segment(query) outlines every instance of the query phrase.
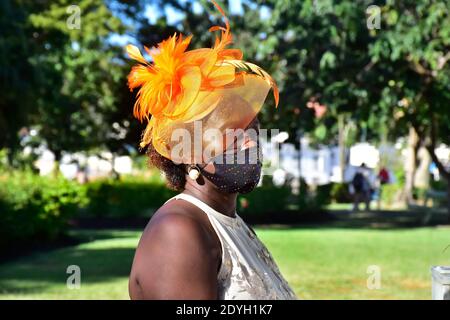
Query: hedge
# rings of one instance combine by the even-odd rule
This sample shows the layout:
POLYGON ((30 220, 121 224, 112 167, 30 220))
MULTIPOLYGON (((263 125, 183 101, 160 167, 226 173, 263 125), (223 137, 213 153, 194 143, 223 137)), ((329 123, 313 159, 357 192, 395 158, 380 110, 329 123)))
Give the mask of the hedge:
POLYGON ((30 241, 51 241, 62 235, 67 227, 68 219, 76 213, 79 208, 87 204, 87 199, 83 187, 74 182, 66 180, 62 177, 41 177, 29 172, 0 173, 0 251, 8 246, 19 246, 30 241))
POLYGON ((88 196, 89 203, 85 210, 80 213, 80 216, 91 217, 116 217, 114 218, 149 216, 167 200, 177 193, 168 189, 162 181, 149 181, 142 178, 135 178, 129 177, 118 180, 100 180, 91 182, 85 185, 86 193, 88 196))
MULTIPOLYGON (((94 181, 81 185, 74 181, 70 181, 62 177, 42 177, 29 172, 2 172, 0 176, 0 252, 13 242, 14 247, 32 242, 51 242, 65 233, 70 218, 111 218, 115 219, 132 218, 149 218, 157 208, 177 193, 168 189, 158 173, 148 176, 126 176, 119 179, 103 179, 94 181)), ((253 223, 283 220, 288 221, 294 221, 298 215, 307 212, 313 212, 326 202, 322 197, 309 198, 306 191, 307 187, 303 182, 300 195, 293 195, 288 187, 277 187, 265 182, 263 186, 259 187, 249 194, 239 196, 238 211, 241 216, 253 223)))

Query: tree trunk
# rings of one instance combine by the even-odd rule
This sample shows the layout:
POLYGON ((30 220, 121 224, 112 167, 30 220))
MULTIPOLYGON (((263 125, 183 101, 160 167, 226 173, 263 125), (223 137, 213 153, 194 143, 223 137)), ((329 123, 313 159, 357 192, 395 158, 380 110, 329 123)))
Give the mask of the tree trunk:
POLYGON ((341 182, 344 182, 344 178, 346 166, 346 160, 345 139, 345 122, 344 115, 340 114, 338 118, 339 138, 338 136, 339 158, 339 170, 341 182))
POLYGON ((7 148, 7 155, 6 160, 7 158, 7 164, 8 168, 13 168, 14 164, 15 153, 13 149, 9 148, 7 148))
POLYGON ((415 176, 417 168, 417 156, 418 150, 420 146, 420 139, 416 131, 413 127, 410 127, 409 132, 408 141, 407 156, 405 170, 406 172, 404 192, 404 199, 408 204, 414 202, 413 196, 414 184, 415 176))
POLYGON ((429 153, 426 149, 426 148, 421 147, 419 150, 417 155, 418 159, 418 163, 414 181, 415 185, 415 187, 423 189, 428 189, 430 186, 430 173, 429 168, 432 161, 429 153))
POLYGON ((111 163, 111 169, 112 167, 111 173, 114 180, 118 180, 120 179, 120 175, 119 174, 115 169, 115 161, 116 157, 114 153, 112 154, 111 163))
POLYGON ((436 165, 438 169, 440 176, 446 181, 447 185, 447 201, 448 221, 450 224, 450 172, 446 170, 445 166, 442 163, 438 158, 435 152, 437 135, 436 128, 436 124, 437 120, 434 114, 431 118, 431 124, 429 140, 426 147, 433 161, 436 165))
POLYGON ((448 179, 447 182, 447 204, 448 218, 448 222, 450 225, 450 182, 448 179))
POLYGON ((446 181, 447 185, 447 205, 448 217, 448 221, 450 224, 450 172, 447 171, 442 163, 440 162, 435 153, 435 150, 434 143, 430 144, 432 145, 427 146, 427 149, 433 161, 436 165, 439 171, 440 177, 446 181))
POLYGON ((59 167, 62 157, 62 151, 60 150, 56 150, 58 151, 53 151, 55 159, 54 160, 54 164, 53 171, 52 173, 54 177, 58 177, 58 176, 60 172, 59 167))
POLYGON ((298 194, 300 194, 300 192, 302 185, 302 162, 301 164, 302 158, 302 136, 300 131, 297 132, 298 144, 298 174, 299 172, 298 181, 298 194))

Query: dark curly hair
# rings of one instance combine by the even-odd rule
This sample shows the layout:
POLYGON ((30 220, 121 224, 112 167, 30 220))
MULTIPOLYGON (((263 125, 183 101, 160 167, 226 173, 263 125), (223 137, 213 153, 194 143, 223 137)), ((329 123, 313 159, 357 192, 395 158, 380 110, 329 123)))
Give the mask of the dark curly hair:
POLYGON ((149 165, 158 168, 164 175, 166 179, 168 187, 176 191, 183 191, 185 186, 186 180, 186 164, 181 164, 177 165, 171 160, 164 157, 155 150, 153 144, 149 144, 146 151, 149 161, 149 165))

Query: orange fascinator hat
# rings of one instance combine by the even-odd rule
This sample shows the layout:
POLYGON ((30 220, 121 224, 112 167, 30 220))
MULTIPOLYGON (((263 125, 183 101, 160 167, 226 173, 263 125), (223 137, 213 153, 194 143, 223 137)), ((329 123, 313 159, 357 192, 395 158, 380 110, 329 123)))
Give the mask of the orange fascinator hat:
MULTIPOLYGON (((273 88, 276 106, 278 105, 279 95, 277 85, 269 74, 256 65, 243 61, 242 50, 226 48, 233 42, 229 22, 224 12, 218 4, 211 0, 225 19, 225 27, 217 26, 210 28, 210 32, 220 31, 220 37, 217 36, 213 47, 193 50, 187 50, 192 36, 185 37, 176 34, 163 41, 155 48, 149 49, 145 47, 146 52, 151 56, 153 63, 148 62, 136 46, 128 45, 126 49, 128 56, 140 63, 133 67, 128 77, 128 84, 130 89, 140 88, 134 108, 134 116, 142 121, 149 121, 143 133, 140 145, 141 149, 152 143, 157 152, 167 158, 179 163, 201 163, 210 160, 194 158, 190 152, 173 153, 174 148, 179 141, 173 138, 173 132, 177 129, 187 130, 194 137, 194 123, 200 121, 203 131, 213 128, 225 135, 226 129, 245 129, 261 109, 270 89, 273 88)), ((202 142, 205 147, 216 148, 215 153, 223 152, 227 146, 222 144, 216 145, 205 137, 202 142)))

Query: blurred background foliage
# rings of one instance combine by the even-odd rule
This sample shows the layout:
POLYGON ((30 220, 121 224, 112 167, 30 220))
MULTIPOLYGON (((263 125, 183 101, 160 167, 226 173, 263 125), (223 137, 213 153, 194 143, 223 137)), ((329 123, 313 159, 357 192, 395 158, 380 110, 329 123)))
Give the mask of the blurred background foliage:
MULTIPOLYGON (((33 172, 39 146, 44 146, 53 153, 58 164, 64 154, 77 152, 95 155, 106 149, 114 155, 130 155, 143 170, 146 166, 137 146, 143 125, 132 117, 134 94, 127 89, 126 78, 132 63, 124 54, 124 46, 129 43, 151 47, 176 32, 194 35, 191 48, 210 46, 214 36, 207 31, 211 25, 224 22, 209 1, 155 0, 81 0, 77 2, 80 13, 80 28, 70 28, 67 22, 71 15, 69 0, 46 1, 7 0, 0 2, 0 89, 0 167, 0 248, 12 240, 41 239, 51 240, 64 232, 71 217, 145 217, 174 194, 164 187, 163 179, 156 172, 130 177, 118 177, 89 182, 83 185, 63 179, 56 168, 53 177, 40 177, 33 172), (23 153, 27 146, 33 152, 23 153)), ((392 1, 344 0, 340 1, 244 0, 240 12, 228 11, 236 47, 243 49, 245 59, 263 67, 273 74, 281 90, 281 106, 276 110, 270 97, 261 115, 262 126, 288 131, 290 142, 297 143, 299 137, 307 133, 315 144, 337 144, 344 148, 363 138, 379 143, 416 134, 413 147, 426 146, 443 179, 437 187, 450 193, 450 172, 438 159, 434 150, 439 143, 450 144, 450 114, 448 110, 450 99, 450 19, 447 1, 416 0, 392 1), (369 5, 377 5, 380 10, 380 28, 371 29, 367 27, 369 5), (327 107, 324 115, 307 105, 316 101, 327 107)), ((298 215, 310 212, 320 212, 325 204, 350 201, 346 183, 308 188, 303 182, 301 192, 295 195, 286 187, 278 187, 266 182, 252 194, 240 196, 239 209, 251 222, 295 221, 298 215)), ((381 197, 390 204, 400 192, 408 191, 407 198, 419 194, 402 170, 396 170, 396 180, 381 197)), ((219 1, 224 8, 230 8, 231 1, 219 1)))

